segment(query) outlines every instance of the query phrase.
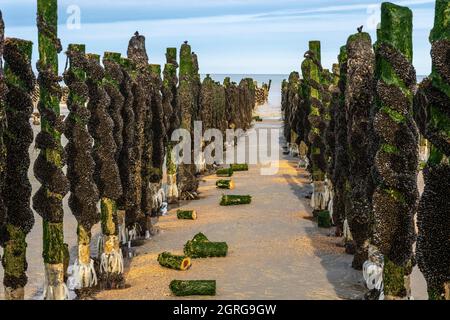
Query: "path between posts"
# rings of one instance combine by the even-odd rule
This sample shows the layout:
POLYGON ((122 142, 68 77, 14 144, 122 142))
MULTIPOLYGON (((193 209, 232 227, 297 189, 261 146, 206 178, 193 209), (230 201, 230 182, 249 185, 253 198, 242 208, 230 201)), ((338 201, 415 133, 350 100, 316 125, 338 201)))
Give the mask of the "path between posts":
MULTIPOLYGON (((133 259, 126 276, 129 285, 127 289, 101 292, 97 295, 97 299, 180 299, 171 295, 169 288, 170 280, 217 280, 217 295, 213 298, 230 300, 243 299, 358 299, 365 291, 361 284, 361 273, 350 268, 352 256, 346 255, 343 249, 337 246, 339 239, 328 236, 330 230, 319 230, 312 220, 312 214, 304 195, 311 191, 308 179, 304 171, 296 168, 297 162, 292 157, 281 156, 278 174, 271 176, 261 176, 259 165, 251 165, 248 172, 236 172, 233 177, 237 188, 230 191, 217 190, 215 186, 216 176, 204 177, 200 187, 200 200, 183 203, 181 209, 195 209, 199 217, 196 221, 176 220, 176 209, 171 210, 169 216, 161 217, 158 224, 161 233, 137 249, 138 256, 133 259), (212 241, 226 241, 230 247, 226 258, 193 259, 191 268, 186 272, 172 270, 161 267, 157 261, 158 254, 167 251, 177 254, 182 254, 184 244, 198 232, 202 232, 212 241), (254 198, 250 205, 231 207, 220 207, 219 202, 223 193, 230 194, 250 195, 254 198)), ((281 121, 269 120, 257 124, 256 128, 267 127, 281 127, 281 121)), ((209 299, 212 297, 190 297, 188 298, 209 299)))

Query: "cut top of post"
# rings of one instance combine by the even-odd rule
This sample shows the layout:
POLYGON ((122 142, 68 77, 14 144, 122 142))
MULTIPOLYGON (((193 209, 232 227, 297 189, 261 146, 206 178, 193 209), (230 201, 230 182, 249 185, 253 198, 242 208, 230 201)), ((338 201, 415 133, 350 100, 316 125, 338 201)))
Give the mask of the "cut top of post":
POLYGON ((450 0, 436 0, 435 9, 435 18, 434 27, 431 32, 430 37, 430 42, 433 42, 437 40, 445 39, 450 40, 450 0))
POLYGON ((108 61, 112 61, 118 63, 120 63, 121 58, 121 54, 116 52, 110 52, 106 51, 108 52, 104 52, 103 60, 108 61))
POLYGON ((157 64, 150 64, 149 67, 151 73, 159 76, 161 75, 161 65, 157 64))
POLYGON ((83 44, 69 44, 68 47, 68 51, 72 51, 85 52, 85 50, 86 46, 83 44))
POLYGON ((86 54, 87 59, 94 60, 95 60, 95 61, 100 63, 100 55, 96 54, 93 54, 90 53, 86 54))
POLYGON ((316 40, 314 40, 309 42, 309 50, 314 53, 315 57, 317 60, 317 61, 321 62, 321 42, 316 40))
POLYGON ((372 44, 372 40, 370 34, 369 34, 365 32, 359 32, 349 36, 349 37, 347 41, 347 46, 351 43, 355 41, 362 40, 364 40, 372 44))
POLYGON ((226 77, 223 82, 223 86, 226 88, 230 86, 231 82, 231 81, 230 77, 226 77))
POLYGON ((177 48, 173 48, 171 47, 166 49, 166 55, 167 63, 171 63, 177 60, 177 48))
POLYGON ((25 55, 28 59, 30 61, 31 61, 32 55, 33 42, 26 40, 15 38, 6 38, 4 41, 5 46, 15 46, 20 53, 25 55))
POLYGON ((189 76, 193 74, 193 62, 191 52, 191 46, 185 43, 181 46, 180 55, 180 78, 184 76, 189 76))
POLYGON ((408 8, 385 2, 382 4, 381 11, 381 27, 378 33, 378 41, 381 43, 385 42, 388 43, 398 50, 410 61, 412 61, 413 55, 413 48, 412 35, 413 25, 412 21, 413 17, 412 11, 408 8))

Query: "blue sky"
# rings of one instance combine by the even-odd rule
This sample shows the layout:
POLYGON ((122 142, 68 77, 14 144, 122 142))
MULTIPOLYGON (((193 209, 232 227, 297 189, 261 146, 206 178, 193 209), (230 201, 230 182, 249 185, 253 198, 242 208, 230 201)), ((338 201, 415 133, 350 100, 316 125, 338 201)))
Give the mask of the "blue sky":
MULTIPOLYGON (((65 48, 70 43, 85 43, 89 52, 100 53, 107 51, 116 51, 125 54, 129 38, 138 30, 147 37, 147 49, 152 63, 164 63, 165 48, 171 46, 179 47, 184 40, 188 40, 199 57, 201 73, 286 74, 293 70, 299 70, 303 54, 307 50, 308 40, 321 40, 322 48, 323 66, 329 67, 335 62, 340 46, 345 44, 347 37, 356 31, 357 26, 363 25, 375 41, 376 25, 379 21, 381 1, 369 0, 350 1, 346 0, 163 0, 59 0, 59 35, 65 48), (73 4, 80 9, 81 29, 68 29, 66 22, 72 16, 66 12, 73 4)), ((434 8, 434 0, 402 0, 393 2, 411 7, 414 14, 414 64, 418 73, 424 75, 430 72, 430 48, 428 36, 433 24, 434 8)), ((37 33, 35 25, 36 7, 36 0, 2 0, 0 5, 6 25, 6 36, 33 40, 37 45, 37 33)), ((63 66, 65 58, 61 54, 60 65, 63 66)), ((37 49, 33 58, 37 59, 37 49)))

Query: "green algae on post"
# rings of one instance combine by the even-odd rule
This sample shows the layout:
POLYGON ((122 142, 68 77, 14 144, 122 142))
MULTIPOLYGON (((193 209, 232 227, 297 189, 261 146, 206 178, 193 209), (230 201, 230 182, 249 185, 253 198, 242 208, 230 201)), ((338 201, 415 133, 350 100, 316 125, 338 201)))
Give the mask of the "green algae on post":
POLYGON ((216 296, 216 280, 173 280, 170 284, 170 289, 175 296, 197 296, 195 295, 204 296, 216 296))
POLYGON ((309 49, 305 54, 305 59, 302 64, 302 70, 304 81, 307 86, 308 90, 307 98, 309 102, 310 113, 308 118, 311 128, 309 134, 309 140, 311 144, 310 151, 312 174, 314 189, 311 202, 315 211, 320 211, 326 209, 328 205, 325 200, 328 186, 325 183, 325 178, 327 166, 325 158, 325 154, 324 131, 326 127, 325 111, 325 107, 323 99, 325 96, 325 90, 322 76, 323 72, 321 64, 320 42, 316 41, 310 41, 309 45, 309 49))

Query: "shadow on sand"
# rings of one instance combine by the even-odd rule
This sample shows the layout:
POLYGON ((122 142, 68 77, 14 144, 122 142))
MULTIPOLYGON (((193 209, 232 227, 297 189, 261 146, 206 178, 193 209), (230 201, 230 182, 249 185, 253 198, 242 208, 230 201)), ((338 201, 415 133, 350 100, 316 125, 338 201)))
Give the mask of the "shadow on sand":
MULTIPOLYGON (((310 200, 305 197, 312 192, 312 188, 309 183, 309 175, 304 169, 297 169, 299 178, 305 182, 305 184, 299 184, 297 179, 288 174, 284 175, 285 180, 289 185, 292 192, 303 204, 308 215, 305 219, 314 221, 314 226, 306 226, 305 231, 311 242, 315 255, 320 258, 321 264, 326 271, 328 281, 333 287, 338 298, 348 300, 357 300, 361 299, 366 291, 361 272, 354 270, 351 266, 353 256, 345 254, 343 248, 340 247, 341 239, 334 237, 333 229, 321 229, 317 227, 317 223, 313 217, 312 210, 310 206, 310 200)), ((297 168, 297 163, 295 158, 285 155, 282 160, 287 160, 291 168, 297 168)))

